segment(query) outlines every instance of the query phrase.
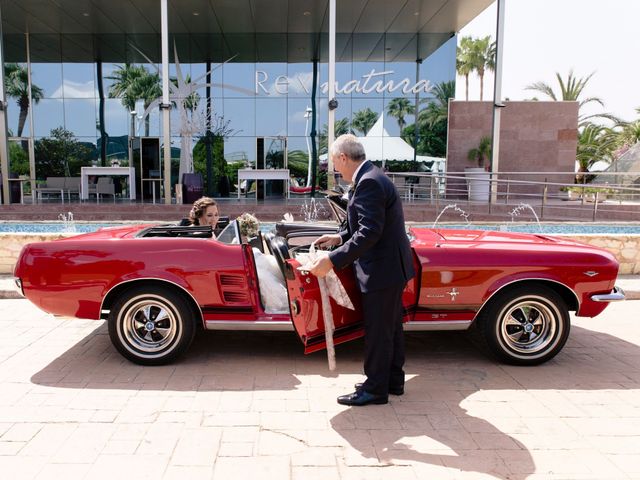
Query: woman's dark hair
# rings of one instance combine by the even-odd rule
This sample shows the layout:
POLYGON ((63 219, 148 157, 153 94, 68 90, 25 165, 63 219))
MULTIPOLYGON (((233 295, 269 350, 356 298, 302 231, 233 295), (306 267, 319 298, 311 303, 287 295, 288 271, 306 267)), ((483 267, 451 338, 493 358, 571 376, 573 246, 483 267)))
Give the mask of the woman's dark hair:
POLYGON ((191 222, 195 225, 199 225, 199 220, 204 214, 207 208, 211 206, 218 206, 215 200, 209 197, 202 197, 195 201, 191 210, 189 214, 189 218, 191 222))

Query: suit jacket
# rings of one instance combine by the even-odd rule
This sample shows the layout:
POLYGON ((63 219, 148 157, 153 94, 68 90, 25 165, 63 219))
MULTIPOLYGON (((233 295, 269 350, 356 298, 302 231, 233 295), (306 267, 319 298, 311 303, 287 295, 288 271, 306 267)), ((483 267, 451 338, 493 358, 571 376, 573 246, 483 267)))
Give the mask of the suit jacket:
POLYGON ((402 204, 396 189, 390 179, 378 168, 367 160, 354 180, 354 189, 347 206, 347 230, 339 232, 344 243, 328 255, 336 269, 341 269, 353 263, 360 290, 365 293, 382 289, 401 284, 403 285, 415 275, 413 264, 413 256, 405 228, 402 204))

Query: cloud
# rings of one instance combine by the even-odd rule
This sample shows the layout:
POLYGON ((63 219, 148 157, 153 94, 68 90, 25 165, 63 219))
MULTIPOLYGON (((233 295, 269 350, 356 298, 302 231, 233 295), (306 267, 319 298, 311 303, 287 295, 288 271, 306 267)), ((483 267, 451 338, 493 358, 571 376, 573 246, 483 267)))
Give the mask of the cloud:
POLYGON ((58 87, 51 97, 56 98, 60 97, 71 98, 94 98, 98 97, 98 93, 96 89, 93 81, 82 83, 75 82, 64 78, 63 84, 58 87))

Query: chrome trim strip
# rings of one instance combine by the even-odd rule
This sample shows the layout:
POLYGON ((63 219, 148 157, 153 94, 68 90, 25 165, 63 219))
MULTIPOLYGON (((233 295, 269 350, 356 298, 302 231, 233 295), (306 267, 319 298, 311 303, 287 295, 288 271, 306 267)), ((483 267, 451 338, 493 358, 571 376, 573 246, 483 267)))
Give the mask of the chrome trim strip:
POLYGON ((614 302, 621 301, 625 300, 625 293, 622 288, 615 285, 611 293, 605 294, 595 294, 590 297, 592 301, 599 302, 614 302))
POLYGON ((471 320, 460 320, 456 321, 414 321, 403 324, 405 331, 433 331, 456 330, 467 330, 470 326, 472 322, 471 320))
POLYGON ((23 297, 25 297, 24 292, 22 286, 22 282, 20 278, 18 277, 12 277, 14 276, 10 277, 15 287, 16 292, 20 294, 23 297))
POLYGON ((263 320, 259 321, 218 320, 205 320, 205 328, 208 330, 220 330, 243 331, 294 331, 293 323, 290 321, 267 321, 263 320))

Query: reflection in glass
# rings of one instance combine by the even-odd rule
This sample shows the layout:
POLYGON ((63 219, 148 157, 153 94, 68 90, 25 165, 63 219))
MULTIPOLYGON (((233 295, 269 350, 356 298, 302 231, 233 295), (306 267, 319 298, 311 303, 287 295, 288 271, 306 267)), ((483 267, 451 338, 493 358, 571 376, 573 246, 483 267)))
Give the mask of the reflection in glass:
MULTIPOLYGON (((48 136, 53 129, 64 126, 63 103, 62 99, 44 99, 34 106, 34 124, 35 136, 48 136)), ((91 119, 95 119, 95 115, 91 119)))
MULTIPOLYGON (((26 64, 8 63, 4 67, 5 83, 8 108, 7 116, 8 126, 11 135, 22 136, 30 136, 29 120, 30 109, 29 106, 28 73, 26 64)), ((32 93, 34 103, 38 103, 43 97, 43 91, 39 87, 35 86, 32 93)))
POLYGON ((95 98, 99 96, 95 85, 95 64, 91 63, 62 63, 63 81, 63 94, 65 98, 95 98))
POLYGON ((259 98, 255 100, 256 106, 256 136, 287 136, 287 103, 285 98, 279 98, 269 99, 259 98))
POLYGON ((223 82, 225 87, 222 94, 226 97, 245 97, 249 94, 255 94, 255 63, 227 63, 222 67, 223 73, 223 82), (230 88, 227 87, 236 87, 230 88))
POLYGON ((304 97, 309 99, 311 98, 313 83, 313 63, 297 63, 288 65, 288 77, 289 81, 288 96, 289 98, 296 97, 304 97))
POLYGON ((32 86, 37 86, 42 89, 43 94, 43 98, 60 98, 63 96, 62 79, 62 65, 59 63, 31 63, 32 81, 32 86))
POLYGON ((246 99, 224 98, 224 120, 229 122, 229 126, 237 135, 246 136, 251 136, 255 135, 255 122, 256 118, 255 111, 255 99, 246 99))
POLYGON ((95 137, 98 133, 97 127, 96 99, 65 99, 64 104, 65 128, 77 136, 82 136, 86 137, 91 136, 95 137))
POLYGON ((233 137, 225 138, 224 147, 224 152, 225 160, 229 163, 241 162, 251 164, 255 167, 256 153, 255 137, 245 137, 235 136, 233 137))
POLYGON ((119 99, 109 99, 105 98, 105 130, 109 136, 117 136, 128 135, 131 131, 130 121, 131 121, 130 114, 121 103, 119 99))
POLYGON ((29 176, 30 174, 28 146, 28 141, 26 140, 10 139, 8 143, 9 149, 9 168, 10 178, 25 175, 29 176))
POLYGON ((287 67, 285 63, 257 63, 255 66, 255 91, 257 96, 275 98, 280 97, 284 97, 290 92, 290 82, 287 73, 287 67))

